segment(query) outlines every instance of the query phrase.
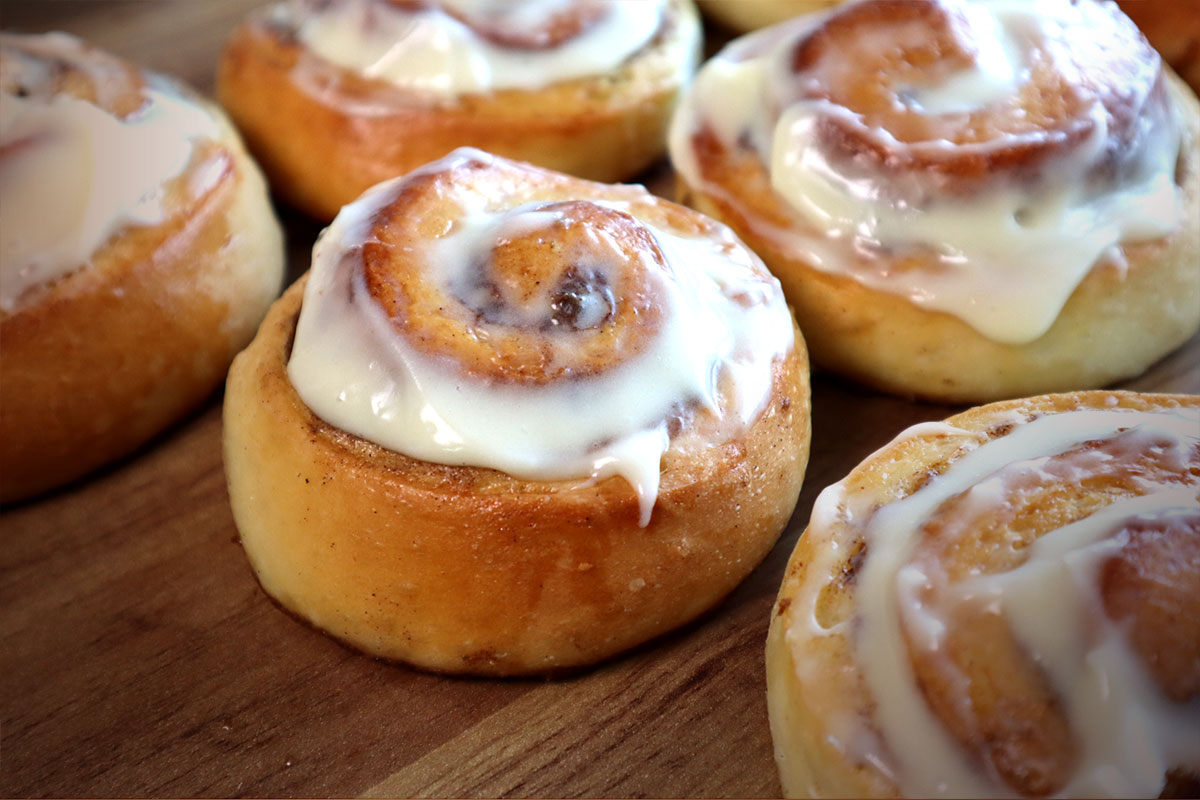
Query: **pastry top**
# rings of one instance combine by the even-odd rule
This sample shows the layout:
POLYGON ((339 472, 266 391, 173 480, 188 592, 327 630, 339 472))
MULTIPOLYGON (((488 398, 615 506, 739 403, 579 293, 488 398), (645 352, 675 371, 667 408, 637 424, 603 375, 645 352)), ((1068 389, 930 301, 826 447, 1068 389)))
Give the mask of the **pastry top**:
POLYGON ((1200 435, 1200 404, 1194 398, 1093 392, 1010 401, 911 428, 820 495, 785 585, 779 610, 800 681, 811 680, 829 663, 807 658, 834 637, 847 641, 856 665, 834 679, 859 688, 852 705, 831 716, 827 740, 907 796, 1002 796, 1010 793, 1076 796, 1156 796, 1172 769, 1200 775, 1200 435))
POLYGON ((311 56, 297 64, 296 79, 319 95, 325 78, 321 62, 412 92, 413 99, 449 101, 458 96, 510 89, 536 90, 557 82, 613 74, 623 62, 655 39, 666 23, 668 0, 645 0, 641 2, 605 2, 601 0, 537 0, 519 3, 488 0, 294 0, 274 6, 268 19, 274 30, 288 32, 311 56))
POLYGON ((1089 1, 1050 3, 868 0, 786 22, 737 40, 703 67, 674 121, 670 139, 672 161, 693 188, 728 199, 730 188, 717 182, 713 162, 728 152, 753 152, 781 201, 775 217, 753 219, 757 232, 804 254, 814 269, 850 276, 870 287, 905 297, 920 307, 954 314, 994 341, 1017 344, 1035 340, 1047 330, 1078 283, 1099 261, 1125 268, 1118 244, 1159 238, 1178 229, 1181 202, 1175 176, 1181 133, 1161 60, 1116 6, 1089 1))
POLYGON ((0 227, 0 311, 12 311, 29 291, 83 266, 115 234, 130 225, 157 225, 183 210, 213 187, 228 167, 228 155, 216 144, 226 129, 193 95, 165 78, 141 70, 67 34, 55 33, 36 36, 0 34, 0 202, 6 223, 0 227))
POLYGON ((343 430, 414 458, 437 463, 488 467, 534 481, 623 475, 639 495, 644 525, 656 498, 660 457, 669 448, 703 447, 731 440, 752 423, 770 399, 775 364, 795 347, 794 324, 777 282, 754 254, 719 223, 651 195, 640 187, 593 183, 462 148, 403 177, 379 185, 345 208, 317 242, 287 372, 299 396, 319 417, 343 430))

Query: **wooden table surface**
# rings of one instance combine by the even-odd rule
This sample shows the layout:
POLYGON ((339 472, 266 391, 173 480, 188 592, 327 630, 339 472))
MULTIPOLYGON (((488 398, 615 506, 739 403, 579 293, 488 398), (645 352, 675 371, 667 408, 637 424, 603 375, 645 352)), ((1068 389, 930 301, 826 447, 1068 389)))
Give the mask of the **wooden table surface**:
MULTIPOLYGON (((477 680, 440 677, 364 658, 283 614, 258 588, 237 542, 222 472, 220 397, 122 463, 52 495, 0 511, 0 795, 169 796, 776 796, 779 792, 766 716, 762 653, 769 612, 787 558, 806 522, 816 494, 909 424, 945 416, 957 409, 876 395, 827 376, 814 377, 812 458, 794 519, 769 557, 727 601, 700 621, 624 657, 567 680, 477 680)), ((22 3, 2 0, 0 25, 13 30, 67 29, 150 67, 174 73, 211 93, 215 57, 223 38, 253 0, 22 3)), ((1200 393, 1200 336, 1126 388, 1200 393)), ((303 270, 318 226, 284 209, 293 278, 303 270)))

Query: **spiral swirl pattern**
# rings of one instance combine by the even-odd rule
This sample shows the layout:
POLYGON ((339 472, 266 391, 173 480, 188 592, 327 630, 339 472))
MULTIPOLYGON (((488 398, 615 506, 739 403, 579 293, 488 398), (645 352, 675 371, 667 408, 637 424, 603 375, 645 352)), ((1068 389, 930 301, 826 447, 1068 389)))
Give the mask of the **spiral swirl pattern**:
POLYGON ((624 475, 640 495, 644 522, 655 499, 659 459, 675 435, 698 426, 717 443, 750 424, 769 395, 773 364, 793 347, 792 321, 776 282, 727 229, 687 210, 654 198, 640 188, 595 184, 464 149, 403 178, 378 186, 343 212, 318 243, 288 370, 299 395, 315 413, 338 427, 420 460, 497 468, 516 476, 548 480, 624 475))
POLYGON ((792 81, 778 88, 795 94, 778 98, 779 104, 821 100, 830 106, 816 110, 816 142, 837 170, 872 176, 890 199, 927 204, 929 193, 973 194, 999 178, 1033 182, 1045 174, 1051 160, 1069 158, 1095 136, 1109 138, 1102 153, 1088 153, 1083 179, 1110 182, 1122 173, 1122 164, 1138 159, 1146 131, 1162 125, 1166 111, 1163 77, 1157 58, 1126 17, 1097 10, 1088 35, 1077 40, 1019 29, 1010 16, 986 14, 974 6, 889 0, 850 8, 800 37, 791 50, 792 81), (924 194, 906 197, 894 195, 897 176, 918 172, 924 194), (891 46, 874 48, 872 43, 886 40, 891 46))
POLYGON ((453 170, 427 179, 418 179, 402 197, 404 213, 385 220, 378 241, 366 244, 363 254, 365 282, 371 294, 425 353, 454 357, 472 377, 501 382, 543 383, 567 376, 582 377, 598 374, 637 354, 661 324, 661 313, 655 301, 662 288, 654 273, 671 270, 650 231, 629 214, 588 201, 530 202, 509 210, 486 212, 444 237, 428 260, 404 262, 398 271, 391 256, 396 248, 418 249, 419 226, 414 219, 458 215, 465 209, 453 204, 453 170))
POLYGON ((1074 289, 1097 263, 1123 264, 1118 247, 1167 236, 1178 228, 1183 200, 1175 181, 1181 136, 1160 59, 1115 5, 1094 3, 969 3, 950 0, 868 0, 825 14, 801 18, 738 40, 704 68, 672 129, 671 156, 688 184, 736 210, 756 232, 817 270, 848 276, 868 287, 901 296, 922 308, 954 314, 993 341, 1016 345, 1034 341, 1049 329, 1074 289), (754 196, 765 182, 781 201, 776 207, 754 196))

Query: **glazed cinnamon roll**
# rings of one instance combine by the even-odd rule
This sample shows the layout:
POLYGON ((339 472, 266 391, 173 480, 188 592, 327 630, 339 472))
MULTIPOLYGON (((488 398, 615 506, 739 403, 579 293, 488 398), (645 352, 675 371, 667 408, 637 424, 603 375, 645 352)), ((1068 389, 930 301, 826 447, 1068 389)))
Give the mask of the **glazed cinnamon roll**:
POLYGON ((667 124, 681 86, 691 77, 699 51, 699 26, 691 0, 538 0, 518 4, 481 0, 294 0, 273 5, 248 19, 231 37, 220 62, 217 91, 280 194, 310 214, 326 220, 373 184, 400 175, 461 146, 470 146, 595 180, 614 181, 632 177, 664 155, 667 124))
POLYGON ((221 111, 187 89, 64 34, 25 36, 2 34, 0 46, 0 326, 0 501, 19 499, 65 483, 134 449, 198 404, 220 384, 234 353, 248 342, 282 282, 282 235, 270 207, 263 179, 221 111))
POLYGON ((772 619, 766 655, 770 719, 782 784, 788 796, 1194 796, 1200 777, 1200 399, 1190 396, 1081 392, 991 404, 906 431, 820 495, 786 572, 772 619))
POLYGON ((670 149, 686 200, 732 226, 779 276, 818 363, 889 391, 948 401, 973 401, 1098 386, 1137 374, 1193 334, 1200 323, 1200 106, 1114 5, 1090 2, 996 3, 870 0, 782 24, 738 40, 703 68, 673 124, 670 149))
POLYGON ((264 590, 299 617, 367 653, 439 671, 493 675, 554 672, 610 657, 694 618, 730 592, 771 549, 795 505, 809 450, 806 352, 776 280, 724 226, 636 187, 596 184, 465 148, 399 179, 378 185, 344 209, 315 245, 311 271, 273 307, 253 344, 234 361, 225 393, 225 456, 231 502, 245 551, 264 590))

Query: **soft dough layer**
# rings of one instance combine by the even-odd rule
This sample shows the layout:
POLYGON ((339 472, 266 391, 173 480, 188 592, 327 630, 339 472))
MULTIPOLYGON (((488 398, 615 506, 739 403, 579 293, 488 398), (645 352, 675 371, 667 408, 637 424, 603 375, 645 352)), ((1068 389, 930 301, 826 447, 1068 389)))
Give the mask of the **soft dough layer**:
MULTIPOLYGON (((282 237, 260 174, 219 109, 177 86, 153 76, 153 86, 210 118, 211 134, 196 137, 190 157, 161 188, 161 219, 120 220, 82 264, 67 264, 65 273, 25 286, 0 313, 0 501, 16 500, 59 486, 131 451, 202 401, 219 385, 234 354, 249 341, 270 302, 278 293, 283 271, 282 237)), ((139 110, 150 105, 142 74, 131 66, 66 36, 4 37, 6 91, 35 102, 60 94, 81 95, 100 107, 96 113, 130 115, 134 127, 139 110)), ((64 215, 72 198, 45 198, 59 205, 41 211, 49 216, 64 215)), ((13 147, 0 158, 22 160, 21 147, 13 147)), ((86 157, 102 162, 115 156, 102 150, 86 157)), ((120 213, 97 205, 92 214, 120 213)), ((105 185, 91 191, 107 198, 105 185)), ((36 143, 40 122, 30 133, 36 143)))
MULTIPOLYGON (((469 463, 487 449, 437 451, 439 438, 397 438, 396 448, 418 447, 443 464, 416 458, 333 426, 309 409, 289 372, 302 307, 311 302, 317 351, 331 341, 347 343, 341 361, 368 355, 369 370, 385 379, 374 389, 357 376, 322 385, 334 372, 321 368, 307 384, 349 407, 355 394, 370 398, 382 421, 403 429, 404 404, 418 392, 421 419, 439 419, 449 438, 464 432, 430 383, 460 388, 475 416, 502 427, 514 418, 509 392, 544 393, 554 409, 574 404, 580 430, 592 430, 588 414, 611 416, 621 396, 636 398, 628 417, 644 414, 656 389, 607 395, 607 375, 656 352, 653 340, 679 321, 660 284, 671 271, 699 265, 654 266, 663 256, 634 218, 651 218, 683 235, 710 240, 718 254, 740 246, 723 227, 634 187, 605 187, 466 150, 374 191, 344 213, 370 227, 334 223, 316 249, 314 272, 286 292, 230 371, 225 404, 225 458, 232 505, 245 550, 265 591, 316 627, 371 654, 439 671, 492 675, 547 673, 594 663, 687 622, 720 601, 771 549, 796 503, 809 451, 808 378, 803 343, 774 282, 755 259, 715 271, 711 279, 735 306, 781 315, 790 340, 779 354, 757 363, 764 379, 732 380, 734 361, 704 370, 716 393, 709 399, 684 392, 658 412, 667 416, 646 430, 563 437, 564 419, 544 416, 547 461, 514 468, 524 477, 469 463), (518 214, 502 231, 525 230, 480 259, 468 256, 462 268, 483 268, 480 286, 505 286, 500 306, 457 307, 477 296, 476 281, 457 279, 453 260, 437 258, 424 268, 405 262, 442 251, 411 236, 455 242, 469 222, 455 216, 458 203, 514 206, 518 214), (653 481, 620 466, 626 436, 641 442, 647 432, 666 449, 650 450, 653 481), (377 315, 367 334, 382 350, 319 322, 330 314, 377 315), (642 255, 605 264, 611 235, 631 240, 642 255), (507 260, 514 245, 543 253, 530 262, 507 260), (614 304, 610 314, 589 313, 592 295, 614 304), (760 388, 741 419, 742 397, 748 385, 760 388), (621 274, 648 268, 645 288, 621 274), (534 309, 543 303, 555 314, 543 322, 534 309), (561 291, 532 301, 544 285, 561 291), (329 279, 345 268, 348 284, 329 279), (541 358, 561 346, 566 356, 541 358)), ((496 436, 525 436, 505 428, 496 436)))
POLYGON ((993 404, 907 430, 821 494, 789 564, 772 617, 766 656, 770 719, 783 789, 788 796, 1191 796, 1200 776, 1200 494, 1200 400, 1187 396, 1082 391, 993 404))
MULTIPOLYGON (((306 48, 296 31, 313 12, 298 2, 262 10, 237 29, 223 51, 218 74, 218 94, 267 172, 273 186, 287 199, 314 216, 326 220, 370 186, 406 172, 462 146, 471 146, 594 180, 614 181, 632 178, 663 155, 667 126, 680 89, 690 78, 699 54, 699 24, 691 0, 670 0, 663 5, 661 22, 649 41, 606 73, 561 79, 547 69, 541 86, 476 89, 449 95, 420 86, 400 85, 329 61, 306 48)), ((569 14, 602 10, 603 3, 578 0, 567 6, 569 14)), ((571 35, 558 42, 557 37, 526 51, 535 57, 543 49, 570 45, 571 35)), ((388 7, 388 3, 354 0, 360 5, 388 7)), ((507 47, 504 42, 489 41, 480 33, 487 46, 507 47)), ((515 46, 513 58, 519 60, 523 51, 515 46)))

